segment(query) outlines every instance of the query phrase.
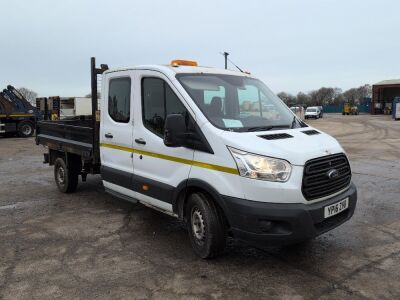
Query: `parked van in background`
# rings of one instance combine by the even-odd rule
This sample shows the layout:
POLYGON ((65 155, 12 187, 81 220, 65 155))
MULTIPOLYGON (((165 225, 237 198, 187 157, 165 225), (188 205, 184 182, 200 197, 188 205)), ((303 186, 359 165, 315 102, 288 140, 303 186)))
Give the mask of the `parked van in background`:
POLYGON ((318 107, 314 106, 312 107, 307 107, 306 111, 305 112, 305 119, 313 118, 318 119, 320 118, 320 111, 318 107))
POLYGON ((196 62, 177 60, 168 65, 149 65, 110 70, 104 65, 97 69, 92 58, 92 117, 88 119, 51 121, 41 121, 38 126, 37 143, 49 147, 44 160, 53 165, 56 184, 61 192, 74 192, 77 186, 79 174, 85 182, 87 174, 101 173, 105 190, 113 195, 129 201, 142 203, 186 222, 191 243, 196 254, 203 258, 213 257, 224 251, 228 235, 258 245, 278 245, 296 243, 313 238, 336 227, 352 217, 357 199, 356 188, 352 182, 350 165, 344 150, 334 138, 309 126, 295 116, 292 112, 263 82, 248 74, 226 70, 198 66, 196 62), (102 74, 101 112, 97 111, 96 74, 102 74))

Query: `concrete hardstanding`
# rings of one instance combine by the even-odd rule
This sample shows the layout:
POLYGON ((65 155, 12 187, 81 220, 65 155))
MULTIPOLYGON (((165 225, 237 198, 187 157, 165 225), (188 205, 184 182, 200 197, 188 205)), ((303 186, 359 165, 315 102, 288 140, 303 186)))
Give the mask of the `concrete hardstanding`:
POLYGON ((42 149, 34 145, 33 139, 2 138, 0 144, 0 299, 47 298, 169 298, 290 298, 400 298, 400 260, 400 170, 400 123, 383 116, 353 116, 325 115, 324 119, 309 121, 312 125, 338 138, 350 157, 354 179, 359 191, 358 207, 352 220, 306 245, 258 250, 241 244, 229 247, 226 255, 214 260, 206 261, 196 257, 192 250, 184 227, 174 219, 150 209, 118 200, 104 193, 100 177, 88 178, 88 184, 81 184, 74 195, 60 194, 53 181, 52 170, 42 163, 42 149))

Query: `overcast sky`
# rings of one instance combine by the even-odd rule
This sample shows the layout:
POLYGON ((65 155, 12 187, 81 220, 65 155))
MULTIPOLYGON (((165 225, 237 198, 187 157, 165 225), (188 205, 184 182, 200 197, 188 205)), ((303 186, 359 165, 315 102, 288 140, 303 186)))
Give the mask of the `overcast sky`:
POLYGON ((165 64, 176 58, 196 59, 201 65, 223 67, 223 58, 219 53, 224 50, 231 53, 230 58, 238 65, 261 79, 276 92, 285 91, 295 94, 299 91, 307 91, 324 86, 333 86, 345 89, 386 79, 400 78, 400 1, 379 0, 373 1, 332 0, 220 1, 216 0, 186 1, 170 0, 151 1, 115 0, 109 1, 57 0, 0 0, 0 39, 0 88, 12 83, 17 87, 23 86, 35 90, 41 96, 81 96, 90 92, 89 61, 91 56, 96 56, 99 63, 107 63, 111 68, 139 64, 165 64))

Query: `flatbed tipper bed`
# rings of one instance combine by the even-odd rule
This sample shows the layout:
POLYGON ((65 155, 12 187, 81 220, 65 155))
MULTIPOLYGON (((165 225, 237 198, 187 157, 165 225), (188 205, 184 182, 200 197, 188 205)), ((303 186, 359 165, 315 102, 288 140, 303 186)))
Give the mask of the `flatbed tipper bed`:
POLYGON ((71 120, 43 121, 39 123, 36 141, 39 144, 45 145, 52 149, 59 151, 64 151, 80 155, 86 158, 92 159, 94 151, 93 150, 93 123, 91 119, 81 118, 83 119, 71 120))
POLYGON ((66 183, 62 186, 58 185, 60 189, 65 189, 65 192, 73 192, 76 188, 78 181, 79 174, 85 182, 87 174, 96 174, 100 173, 99 125, 99 120, 97 110, 98 105, 97 88, 97 75, 102 74, 108 67, 102 64, 100 69, 95 67, 95 58, 91 58, 91 63, 92 115, 86 116, 79 116, 68 119, 60 120, 47 120, 38 122, 36 130, 36 144, 48 147, 48 152, 44 154, 44 162, 51 165, 64 164, 59 175, 61 181, 66 183))
POLYGON ((94 144, 93 139, 94 134, 92 118, 88 116, 83 116, 79 118, 66 120, 44 121, 39 122, 38 124, 36 140, 37 144, 42 144, 55 151, 66 152, 82 156, 83 159, 88 161, 95 162, 99 159, 94 154, 99 152, 93 147, 98 147, 98 143, 94 144))

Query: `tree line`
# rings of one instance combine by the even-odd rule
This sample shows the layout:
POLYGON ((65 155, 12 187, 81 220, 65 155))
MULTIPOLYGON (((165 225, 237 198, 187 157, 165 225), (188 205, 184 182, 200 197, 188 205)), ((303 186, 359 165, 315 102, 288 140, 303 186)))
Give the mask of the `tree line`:
POLYGON ((292 106, 298 105, 299 106, 313 106, 336 105, 341 105, 346 102, 347 102, 353 105, 361 103, 365 97, 371 97, 372 93, 372 86, 368 84, 355 88, 351 88, 343 92, 342 89, 335 87, 322 87, 318 89, 307 92, 300 92, 296 95, 291 94, 283 91, 276 95, 283 100, 287 105, 292 106))

